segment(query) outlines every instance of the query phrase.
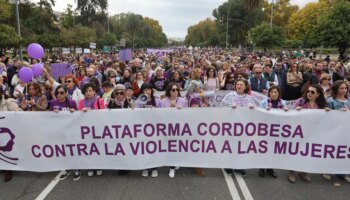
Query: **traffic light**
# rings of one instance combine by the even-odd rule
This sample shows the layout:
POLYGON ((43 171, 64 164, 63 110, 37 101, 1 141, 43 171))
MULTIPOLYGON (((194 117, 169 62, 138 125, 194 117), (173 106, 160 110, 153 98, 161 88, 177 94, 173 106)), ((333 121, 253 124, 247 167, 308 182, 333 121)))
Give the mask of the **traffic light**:
POLYGON ((224 22, 223 17, 220 17, 219 19, 219 23, 220 25, 224 24, 224 22))

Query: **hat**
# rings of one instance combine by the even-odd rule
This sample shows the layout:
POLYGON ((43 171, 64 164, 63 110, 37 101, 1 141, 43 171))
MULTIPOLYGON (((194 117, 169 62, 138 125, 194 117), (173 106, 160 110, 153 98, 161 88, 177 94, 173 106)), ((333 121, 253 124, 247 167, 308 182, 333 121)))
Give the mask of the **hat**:
POLYGON ((126 90, 126 87, 122 84, 117 84, 114 89, 115 90, 126 90))

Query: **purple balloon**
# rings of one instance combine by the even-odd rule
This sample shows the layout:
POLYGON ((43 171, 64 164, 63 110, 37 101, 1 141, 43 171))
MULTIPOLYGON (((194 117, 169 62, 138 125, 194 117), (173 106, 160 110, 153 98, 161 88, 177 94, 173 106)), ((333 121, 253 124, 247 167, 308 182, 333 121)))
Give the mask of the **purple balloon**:
POLYGON ((34 76, 41 76, 43 73, 43 65, 38 63, 36 65, 35 63, 32 67, 32 71, 34 76))
POLYGON ((33 72, 31 68, 27 67, 22 67, 19 71, 19 78, 22 82, 27 83, 31 82, 33 77, 33 72))
POLYGON ((33 43, 28 46, 27 51, 29 56, 35 59, 41 59, 44 55, 44 51, 43 47, 39 44, 35 43, 33 43))

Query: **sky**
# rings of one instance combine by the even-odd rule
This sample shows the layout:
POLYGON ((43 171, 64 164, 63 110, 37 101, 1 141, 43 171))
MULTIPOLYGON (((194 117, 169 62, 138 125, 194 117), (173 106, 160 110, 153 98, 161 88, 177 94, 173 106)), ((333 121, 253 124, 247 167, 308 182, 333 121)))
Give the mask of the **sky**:
MULTIPOLYGON (((188 27, 196 24, 200 21, 212 16, 212 10, 228 0, 109 0, 109 14, 112 15, 125 12, 130 12, 155 19, 159 22, 163 29, 163 31, 168 37, 175 38, 183 38, 186 36, 188 27)), ((67 8, 67 4, 72 4, 75 9, 77 4, 72 0, 56 0, 56 4, 53 10, 62 12, 67 8)), ((315 2, 318 0, 291 0, 291 4, 301 7, 310 2, 315 2)), ((38 2, 38 0, 32 0, 32 2, 38 2)))

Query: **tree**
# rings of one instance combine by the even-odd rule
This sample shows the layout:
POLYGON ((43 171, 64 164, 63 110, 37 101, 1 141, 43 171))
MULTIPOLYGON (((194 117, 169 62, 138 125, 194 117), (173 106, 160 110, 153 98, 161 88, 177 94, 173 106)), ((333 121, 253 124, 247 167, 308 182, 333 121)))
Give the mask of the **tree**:
POLYGON ((126 25, 127 29, 131 36, 132 42, 132 48, 134 48, 135 36, 136 32, 139 30, 141 23, 141 22, 143 19, 141 15, 137 15, 132 13, 127 18, 126 25))
POLYGON ((315 47, 320 45, 313 34, 316 27, 319 22, 321 16, 327 11, 330 3, 324 0, 319 2, 315 3, 309 3, 302 9, 296 12, 290 17, 287 28, 288 34, 289 39, 303 41, 305 46, 315 47))
POLYGON ((253 9, 259 8, 262 2, 262 0, 244 0, 244 3, 246 7, 250 10, 255 10, 253 9))
POLYGON ((225 44, 227 23, 228 23, 228 40, 229 44, 237 45, 243 44, 247 44, 247 34, 250 28, 256 26, 254 25, 260 24, 263 19, 263 13, 261 9, 255 9, 252 11, 247 8, 245 4, 245 0, 231 0, 224 3, 217 8, 213 10, 213 15, 217 21, 222 17, 224 21, 224 25, 218 25, 218 31, 219 35, 218 36, 220 44, 225 44))
POLYGON ((1 48, 8 47, 14 47, 18 46, 20 39, 20 38, 13 27, 4 24, 0 24, 0 46, 1 48))
POLYGON ((206 44, 212 45, 217 45, 217 43, 213 44, 213 42, 217 41, 216 36, 218 34, 218 30, 216 22, 209 18, 206 19, 202 21, 201 21, 197 24, 188 28, 188 32, 186 37, 185 39, 185 43, 186 45, 199 46, 201 43, 201 46, 208 45, 206 44))
POLYGON ((61 22, 60 22, 63 27, 67 29, 72 28, 74 26, 75 22, 74 15, 74 11, 72 9, 72 5, 68 4, 66 9, 65 12, 61 18, 61 22))
POLYGON ((271 29, 269 24, 265 22, 264 23, 251 29, 250 33, 248 37, 259 47, 263 47, 265 52, 266 51, 268 47, 269 48, 276 46, 282 45, 284 41, 285 37, 282 28, 278 26, 274 25, 273 24, 272 29, 271 29))
POLYGON ((108 0, 77 0, 77 6, 76 10, 80 12, 80 16, 78 19, 82 24, 87 26, 91 24, 95 15, 100 11, 103 12, 106 10, 107 6, 108 0))
POLYGON ((313 35, 319 39, 323 44, 331 46, 337 46, 338 48, 339 56, 340 60, 345 58, 345 53, 350 44, 350 2, 345 0, 340 0, 334 4, 327 13, 321 16, 320 20, 315 29, 313 35))

